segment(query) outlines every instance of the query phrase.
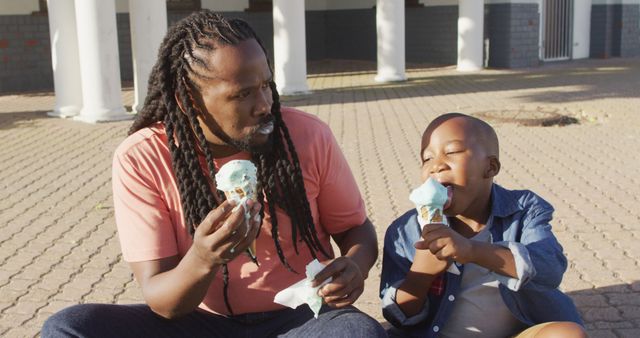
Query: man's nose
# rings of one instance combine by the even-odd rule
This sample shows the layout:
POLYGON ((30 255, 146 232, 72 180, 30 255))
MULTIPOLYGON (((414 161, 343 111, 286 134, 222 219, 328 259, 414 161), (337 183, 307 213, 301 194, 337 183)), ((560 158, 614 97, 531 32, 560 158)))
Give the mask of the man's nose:
POLYGON ((270 90, 268 89, 264 89, 259 91, 256 104, 256 112, 258 115, 262 115, 270 113, 273 102, 273 98, 270 90))

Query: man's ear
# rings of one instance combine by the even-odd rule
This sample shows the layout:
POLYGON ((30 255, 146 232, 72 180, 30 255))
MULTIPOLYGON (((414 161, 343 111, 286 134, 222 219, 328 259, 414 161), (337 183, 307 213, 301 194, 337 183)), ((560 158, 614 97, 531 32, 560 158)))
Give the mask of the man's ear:
POLYGON ((493 155, 489 155, 491 156, 488 156, 488 165, 485 172, 485 178, 490 178, 494 177, 499 173, 501 166, 501 164, 497 156, 493 155))

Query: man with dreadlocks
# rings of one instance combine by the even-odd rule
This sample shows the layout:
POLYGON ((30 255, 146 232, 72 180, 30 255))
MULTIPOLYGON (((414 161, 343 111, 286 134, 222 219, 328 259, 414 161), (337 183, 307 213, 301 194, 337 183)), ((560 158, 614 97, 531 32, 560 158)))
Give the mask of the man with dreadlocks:
POLYGON ((115 213, 124 259, 129 263, 141 287, 146 304, 134 305, 87 304, 70 307, 52 316, 43 327, 42 336, 108 337, 143 336, 197 337, 202 336, 374 337, 385 336, 385 332, 375 320, 351 306, 363 292, 364 281, 377 256, 377 242, 374 228, 366 216, 363 201, 344 157, 327 125, 314 116, 289 108, 281 107, 264 47, 246 22, 203 10, 187 17, 170 29, 162 44, 149 81, 149 91, 143 108, 131 128, 129 137, 116 149, 113 164, 113 186, 115 213), (223 164, 236 159, 251 160, 257 167, 259 201, 237 206, 216 189, 215 173, 223 164), (333 280, 318 290, 326 304, 316 320, 307 305, 290 310, 272 302, 277 292, 304 278, 305 266, 316 257, 328 265, 316 277, 315 286, 331 276, 333 280), (257 235, 257 262, 243 254, 257 235), (334 258, 330 238, 334 238, 342 256, 334 258))

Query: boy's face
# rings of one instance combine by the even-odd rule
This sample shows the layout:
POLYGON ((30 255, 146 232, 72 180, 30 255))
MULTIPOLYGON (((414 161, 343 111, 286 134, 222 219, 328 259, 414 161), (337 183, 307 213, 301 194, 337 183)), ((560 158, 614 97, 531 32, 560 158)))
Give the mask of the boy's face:
POLYGON ((453 117, 436 124, 432 123, 422 136, 422 180, 432 177, 445 186, 451 186, 453 192, 451 204, 444 212, 448 215, 475 215, 487 206, 492 180, 499 169, 499 161, 495 169, 496 156, 492 156, 486 137, 482 137, 473 121, 465 117, 453 117))

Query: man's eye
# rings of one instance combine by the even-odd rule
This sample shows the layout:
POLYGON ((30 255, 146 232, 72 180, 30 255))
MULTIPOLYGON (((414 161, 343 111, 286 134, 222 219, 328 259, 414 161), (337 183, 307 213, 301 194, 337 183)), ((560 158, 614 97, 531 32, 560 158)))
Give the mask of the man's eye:
POLYGON ((428 163, 431 159, 430 157, 426 157, 428 158, 423 158, 422 163, 424 164, 428 163))
POLYGON ((247 90, 239 92, 236 96, 236 98, 243 99, 241 98, 245 98, 251 93, 247 90))
POLYGON ((449 155, 458 154, 464 152, 461 150, 453 150, 451 151, 447 151, 446 154, 449 155))

